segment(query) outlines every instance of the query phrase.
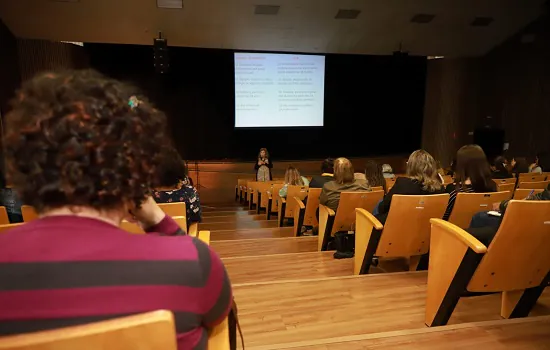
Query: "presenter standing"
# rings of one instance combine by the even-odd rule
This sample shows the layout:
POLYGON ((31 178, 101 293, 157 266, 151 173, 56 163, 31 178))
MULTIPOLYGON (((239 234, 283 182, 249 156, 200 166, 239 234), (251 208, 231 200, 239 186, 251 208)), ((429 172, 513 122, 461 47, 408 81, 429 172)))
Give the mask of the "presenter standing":
POLYGON ((269 158, 269 154, 266 148, 261 148, 258 157, 256 165, 255 163, 256 177, 257 181, 261 181, 263 182, 272 180, 271 169, 274 166, 269 158))

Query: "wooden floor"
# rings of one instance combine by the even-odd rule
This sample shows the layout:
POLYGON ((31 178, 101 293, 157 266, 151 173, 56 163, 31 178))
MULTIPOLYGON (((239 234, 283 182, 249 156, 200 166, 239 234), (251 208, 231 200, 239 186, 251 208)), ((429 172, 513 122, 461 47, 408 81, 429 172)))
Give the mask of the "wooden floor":
POLYGON ((278 222, 275 220, 266 221, 268 220, 257 221, 245 220, 240 220, 238 221, 221 222, 207 223, 209 222, 199 224, 199 230, 207 230, 211 231, 226 230, 248 229, 263 228, 275 228, 278 226, 278 222))
POLYGON ((416 350, 467 349, 500 350, 550 350, 550 316, 540 316, 519 319, 477 322, 424 329, 419 329, 378 333, 327 339, 319 341, 307 341, 296 343, 289 343, 278 346, 261 346, 248 348, 256 350, 279 349, 317 350, 356 350, 371 349, 416 350))
POLYGON ((275 228, 253 229, 237 229, 219 230, 211 232, 211 241, 222 240, 236 240, 247 239, 270 238, 294 237, 294 232, 292 227, 284 227, 282 228, 275 228))
MULTIPOLYGON (((229 215, 211 216, 203 217, 202 223, 231 222, 235 222, 240 221, 244 222, 253 221, 261 221, 266 220, 265 215, 250 214, 246 215, 233 215, 229 215)), ((274 217, 272 221, 275 221, 276 217, 274 217)))
POLYGON ((221 258, 232 257, 257 256, 286 253, 294 253, 313 252, 317 251, 318 240, 317 237, 289 237, 287 238, 263 238, 215 241, 211 241, 211 246, 218 254, 221 258))
MULTIPOLYGON (((273 345, 302 341, 309 341, 336 337, 402 330, 426 328, 424 318, 427 276, 427 272, 407 272, 401 273, 318 279, 275 283, 262 283, 239 285, 234 285, 234 292, 239 311, 240 322, 248 346, 273 345)), ((450 320, 449 324, 495 320, 500 320, 500 294, 466 298, 460 300, 450 320)), ((550 291, 545 291, 531 315, 550 315, 550 291)))

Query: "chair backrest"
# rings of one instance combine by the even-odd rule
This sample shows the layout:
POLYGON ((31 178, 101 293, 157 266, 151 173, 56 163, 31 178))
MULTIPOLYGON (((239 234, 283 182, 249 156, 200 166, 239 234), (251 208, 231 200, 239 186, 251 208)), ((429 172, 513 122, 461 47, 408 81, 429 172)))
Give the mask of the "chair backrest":
POLYGON ((539 286, 550 270, 550 255, 547 250, 550 245, 550 201, 525 201, 511 200, 508 205, 502 222, 497 233, 493 239, 468 285, 467 289, 473 291, 488 292, 522 290, 528 288, 539 286))
POLYGON ((271 212, 278 212, 279 210, 279 204, 280 200, 279 191, 284 185, 280 183, 276 183, 275 185, 274 183, 270 191, 271 192, 273 201, 272 202, 271 212))
POLYGON ((286 200, 287 198, 284 216, 286 218, 294 218, 294 209, 296 205, 296 202, 289 199, 297 197, 303 201, 308 195, 308 187, 304 186, 299 186, 289 185, 287 189, 287 195, 286 200))
POLYGON ((373 186, 375 187, 371 187, 371 191, 383 191, 383 186, 373 186))
POLYGON ((34 207, 26 205, 22 205, 21 208, 22 215, 23 219, 24 222, 28 222, 38 219, 38 215, 35 210, 34 207))
POLYGON ((371 212, 373 211, 377 204, 384 196, 384 191, 355 191, 353 192, 342 192, 340 198, 331 233, 333 236, 336 232, 343 231, 350 231, 356 219, 356 208, 361 208, 371 212))
POLYGON ((515 184, 516 182, 516 178, 508 178, 506 179, 493 179, 493 180, 497 185, 498 186, 504 184, 515 184))
POLYGON ((499 192, 503 192, 504 191, 509 192, 510 199, 514 191, 515 187, 515 183, 507 183, 503 184, 497 184, 497 188, 499 192))
MULTIPOLYGON (((127 221, 128 220, 123 220, 121 223, 120 228, 130 233, 139 234, 144 234, 145 232, 141 226, 136 223, 127 221)), ((184 216, 175 216, 177 217, 172 217, 172 218, 178 225, 183 231, 187 232, 187 226, 186 217, 184 216)))
POLYGON ((529 181, 522 181, 520 180, 518 187, 518 188, 527 189, 546 189, 550 183, 550 181, 537 181, 533 182, 529 181))
POLYGON ((527 198, 531 193, 531 191, 533 195, 540 193, 544 191, 543 189, 519 189, 519 188, 515 190, 513 199, 519 200, 523 200, 527 198))
POLYGON ((4 233, 13 228, 23 225, 23 223, 16 223, 12 224, 6 224, 0 225, 0 233, 4 233))
POLYGON ((393 178, 387 178, 385 179, 386 183, 386 189, 388 193, 390 190, 394 185, 397 178, 397 176, 393 178))
POLYGON ((320 188, 309 188, 307 200, 306 205, 303 226, 318 226, 318 222, 316 212, 319 207, 319 199, 322 189, 320 188))
POLYGON ((251 194, 254 194, 252 202, 253 204, 257 204, 257 195, 255 194, 257 186, 259 182, 257 181, 249 181, 247 184, 247 189, 248 199, 250 199, 251 194))
POLYGON ((510 193, 506 191, 501 192, 483 193, 458 193, 455 202, 453 209, 448 221, 464 229, 468 228, 473 215, 479 212, 492 210, 493 203, 499 203, 510 198, 510 193))
POLYGON ((519 177, 519 182, 536 182, 543 181, 546 179, 546 175, 542 174, 528 173, 521 173, 519 177))
POLYGON ((445 175, 443 176, 442 177, 444 186, 445 185, 449 184, 453 182, 453 177, 450 175, 445 175))
POLYGON ((375 255, 385 257, 399 257, 421 255, 427 253, 429 249, 431 228, 429 219, 434 218, 442 218, 445 212, 449 199, 449 194, 440 194, 436 195, 393 195, 388 216, 375 255))
POLYGON ((137 349, 144 350, 176 350, 177 348, 174 320, 171 312, 162 310, 78 326, 12 336, 0 338, 0 350, 93 350, 102 349, 133 350, 137 349))
POLYGON ((186 206, 185 202, 174 202, 172 203, 158 203, 159 207, 163 210, 166 215, 173 217, 186 217, 186 206))
MULTIPOLYGON (((261 200, 259 204, 260 208, 265 208, 267 207, 268 199, 267 192, 270 191, 273 185, 273 182, 258 182, 256 185, 256 193, 261 193, 261 200)), ((257 194, 255 197, 257 198, 257 194)))
POLYGON ((210 231, 199 231, 198 234, 197 238, 198 238, 203 242, 208 245, 210 245, 210 231))
POLYGON ((9 217, 8 218, 6 207, 2 206, 0 206, 0 225, 5 225, 10 224, 9 217))

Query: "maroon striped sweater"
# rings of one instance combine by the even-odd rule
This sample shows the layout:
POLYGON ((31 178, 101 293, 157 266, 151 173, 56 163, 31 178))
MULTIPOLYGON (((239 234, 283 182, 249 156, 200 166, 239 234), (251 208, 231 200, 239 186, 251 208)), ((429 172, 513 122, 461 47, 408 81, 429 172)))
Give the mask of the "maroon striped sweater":
MULTIPOLYGON (((0 235, 0 336, 71 326, 159 309, 172 310, 175 317, 179 349, 207 349, 208 328, 221 322, 228 314, 232 301, 231 287, 224 267, 218 256, 205 244, 197 239, 187 236, 161 237, 157 235, 139 235, 131 234, 102 221, 74 216, 56 216, 34 221, 0 235)), ((179 226, 167 215, 160 223, 147 231, 170 235, 180 233, 179 226)))

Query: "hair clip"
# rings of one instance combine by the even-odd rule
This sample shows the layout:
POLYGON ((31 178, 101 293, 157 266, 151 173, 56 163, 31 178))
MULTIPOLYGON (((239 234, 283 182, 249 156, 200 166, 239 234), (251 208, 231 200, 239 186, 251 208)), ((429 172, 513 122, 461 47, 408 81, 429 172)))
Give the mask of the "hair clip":
POLYGON ((138 107, 140 103, 140 102, 135 95, 134 95, 129 98, 128 104, 132 110, 138 107))

